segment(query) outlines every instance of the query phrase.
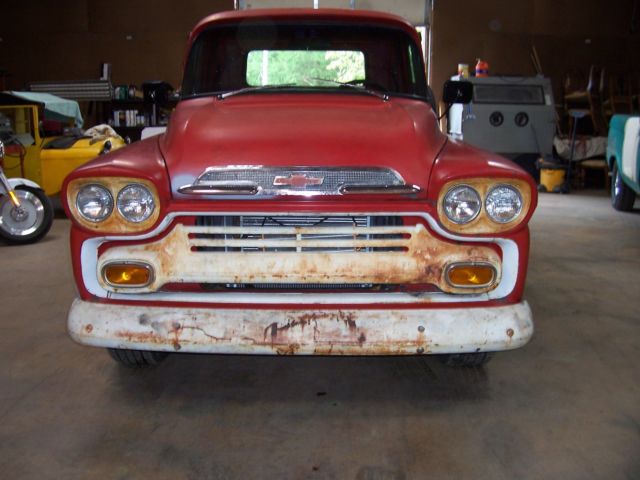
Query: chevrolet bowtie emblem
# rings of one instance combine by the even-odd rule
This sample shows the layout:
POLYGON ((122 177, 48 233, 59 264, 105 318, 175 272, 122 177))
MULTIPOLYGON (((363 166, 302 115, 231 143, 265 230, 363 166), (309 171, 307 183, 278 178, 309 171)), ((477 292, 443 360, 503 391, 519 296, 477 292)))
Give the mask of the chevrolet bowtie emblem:
POLYGON ((322 185, 325 177, 316 177, 308 176, 305 174, 291 174, 288 176, 276 176, 273 181, 273 186, 289 186, 297 188, 304 188, 311 185, 322 185))

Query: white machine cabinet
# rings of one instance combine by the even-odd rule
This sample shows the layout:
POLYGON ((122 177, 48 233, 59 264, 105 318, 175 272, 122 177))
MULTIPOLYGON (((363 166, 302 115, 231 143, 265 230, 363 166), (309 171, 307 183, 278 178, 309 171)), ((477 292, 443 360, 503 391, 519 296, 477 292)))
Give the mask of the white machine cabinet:
POLYGON ((467 143, 501 154, 515 160, 530 172, 537 156, 551 156, 556 125, 556 120, 552 89, 550 79, 543 77, 490 76, 481 78, 472 77, 468 79, 473 85, 473 101, 468 105, 453 105, 449 115, 449 133, 456 137, 461 138, 467 143))

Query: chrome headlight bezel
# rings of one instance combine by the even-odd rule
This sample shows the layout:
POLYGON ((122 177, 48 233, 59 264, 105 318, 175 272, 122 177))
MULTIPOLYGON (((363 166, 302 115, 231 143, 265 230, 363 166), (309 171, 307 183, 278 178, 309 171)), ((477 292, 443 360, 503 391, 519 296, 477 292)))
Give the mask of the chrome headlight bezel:
POLYGON ((522 212, 523 208, 523 200, 522 195, 516 187, 508 184, 497 184, 488 189, 484 202, 484 208, 486 213, 490 220, 499 224, 507 224, 512 222, 517 219, 522 212), (510 218, 504 219, 500 219, 490 212, 493 210, 490 206, 490 202, 492 195, 500 189, 504 189, 515 194, 515 196, 517 207, 516 212, 510 218))
POLYGON ((115 204, 111 191, 104 185, 97 183, 88 183, 80 188, 77 193, 75 199, 75 207, 79 215, 85 220, 94 224, 103 222, 111 216, 115 204), (81 197, 83 193, 90 189, 94 189, 102 194, 103 203, 99 210, 105 210, 100 216, 93 216, 87 215, 85 210, 87 205, 81 205, 81 197))
POLYGON ((470 185, 462 183, 453 186, 444 195, 442 203, 444 213, 450 221, 458 225, 468 224, 477 218, 482 209, 483 203, 479 192, 470 185), (474 197, 477 204, 477 207, 472 215, 464 219, 457 218, 451 213, 451 209, 448 203, 452 196, 463 191, 464 191, 474 197))

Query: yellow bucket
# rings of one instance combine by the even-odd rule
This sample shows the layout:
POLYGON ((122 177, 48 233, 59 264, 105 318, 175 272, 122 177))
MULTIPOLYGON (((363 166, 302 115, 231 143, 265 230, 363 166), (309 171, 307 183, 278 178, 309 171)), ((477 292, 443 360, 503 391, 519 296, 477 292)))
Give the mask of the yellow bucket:
POLYGON ((547 192, 552 192, 563 184, 565 180, 565 169, 556 169, 542 168, 540 171, 540 184, 544 186, 547 192))

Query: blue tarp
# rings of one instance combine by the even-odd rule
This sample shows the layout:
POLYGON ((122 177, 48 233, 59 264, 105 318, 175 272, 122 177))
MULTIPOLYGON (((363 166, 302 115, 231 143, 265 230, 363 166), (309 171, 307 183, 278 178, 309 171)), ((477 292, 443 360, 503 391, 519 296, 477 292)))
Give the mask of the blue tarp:
POLYGON ((44 106, 44 115, 45 119, 49 120, 67 122, 70 120, 74 120, 77 127, 81 128, 83 124, 83 120, 78 102, 66 99, 47 93, 41 93, 17 91, 9 91, 4 93, 6 93, 30 102, 39 103, 44 106))

